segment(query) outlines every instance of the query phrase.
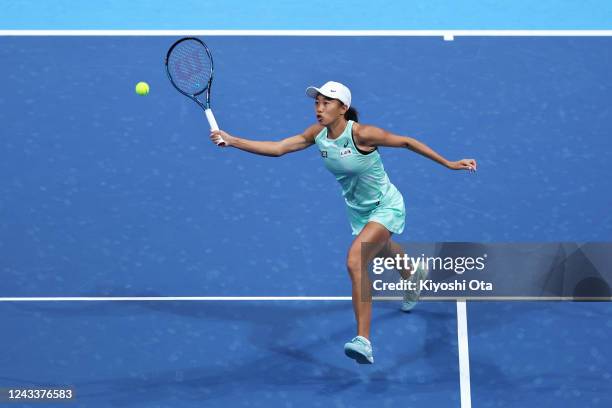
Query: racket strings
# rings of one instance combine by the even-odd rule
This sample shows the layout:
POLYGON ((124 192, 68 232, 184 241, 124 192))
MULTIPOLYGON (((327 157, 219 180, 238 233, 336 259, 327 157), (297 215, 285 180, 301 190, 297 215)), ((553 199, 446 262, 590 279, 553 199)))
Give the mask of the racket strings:
POLYGON ((205 47, 197 41, 193 40, 187 40, 181 42, 174 47, 168 58, 168 71, 175 85, 183 92, 194 95, 202 92, 207 88, 212 72, 212 61, 205 47))

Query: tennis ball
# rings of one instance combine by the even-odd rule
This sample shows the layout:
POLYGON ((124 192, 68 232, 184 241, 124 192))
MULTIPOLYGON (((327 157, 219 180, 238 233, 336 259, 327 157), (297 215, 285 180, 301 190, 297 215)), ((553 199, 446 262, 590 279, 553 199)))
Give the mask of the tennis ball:
POLYGON ((149 92, 149 85, 145 82, 138 82, 136 85, 135 89, 137 94, 143 96, 147 95, 149 92))

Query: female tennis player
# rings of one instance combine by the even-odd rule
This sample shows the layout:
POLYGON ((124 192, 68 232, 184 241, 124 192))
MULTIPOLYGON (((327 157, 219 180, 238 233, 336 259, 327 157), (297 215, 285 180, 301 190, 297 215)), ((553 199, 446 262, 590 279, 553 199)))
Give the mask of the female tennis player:
MULTIPOLYGON (((299 151, 316 144, 327 168, 335 176, 342 188, 354 239, 348 252, 347 267, 352 283, 352 302, 357 325, 357 336, 345 345, 345 354, 362 364, 370 364, 374 362, 370 340, 371 307, 368 279, 366 268, 362 279, 362 265, 367 265, 376 256, 393 256, 404 253, 402 247, 390 239, 392 235, 403 232, 405 220, 405 209, 402 195, 390 181, 384 169, 377 147, 383 146, 409 149, 453 170, 476 171, 477 162, 473 159, 449 161, 421 142, 409 137, 399 136, 374 126, 359 124, 356 110, 351 105, 351 92, 344 84, 331 81, 320 87, 307 87, 306 94, 315 99, 315 111, 317 123, 309 127, 300 134, 277 141, 255 141, 233 136, 222 130, 212 131, 209 138, 218 145, 221 137, 225 142, 224 147, 232 147, 255 154, 278 157, 291 152, 299 151)), ((401 310, 411 310, 416 300, 414 294, 407 294, 401 310)), ((410 277, 413 271, 399 271, 405 279, 410 277)))

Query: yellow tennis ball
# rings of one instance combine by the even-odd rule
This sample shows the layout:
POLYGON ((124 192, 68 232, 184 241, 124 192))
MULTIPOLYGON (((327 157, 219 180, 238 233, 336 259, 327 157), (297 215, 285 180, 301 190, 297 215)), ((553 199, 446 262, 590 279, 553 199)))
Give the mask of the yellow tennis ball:
POLYGON ((138 82, 136 85, 135 89, 137 94, 143 96, 147 95, 149 92, 149 85, 145 82, 138 82))

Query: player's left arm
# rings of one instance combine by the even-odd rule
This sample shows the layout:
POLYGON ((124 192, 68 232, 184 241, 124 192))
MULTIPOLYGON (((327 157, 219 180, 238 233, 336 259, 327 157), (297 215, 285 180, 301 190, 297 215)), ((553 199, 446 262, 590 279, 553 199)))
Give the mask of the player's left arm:
POLYGON ((406 148, 432 160, 450 169, 457 170, 465 170, 476 171, 477 167, 477 162, 473 159, 464 159, 457 161, 449 161, 425 144, 411 137, 396 135, 383 129, 374 126, 366 125, 359 125, 358 129, 355 133, 359 144, 373 147, 380 146, 406 148))

